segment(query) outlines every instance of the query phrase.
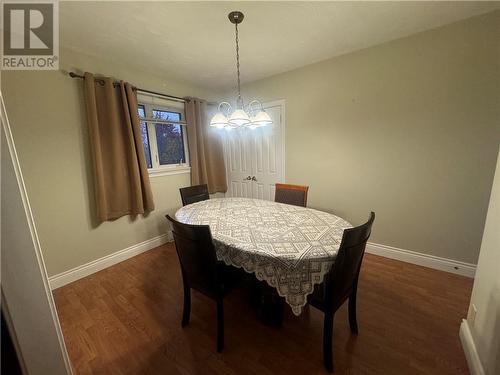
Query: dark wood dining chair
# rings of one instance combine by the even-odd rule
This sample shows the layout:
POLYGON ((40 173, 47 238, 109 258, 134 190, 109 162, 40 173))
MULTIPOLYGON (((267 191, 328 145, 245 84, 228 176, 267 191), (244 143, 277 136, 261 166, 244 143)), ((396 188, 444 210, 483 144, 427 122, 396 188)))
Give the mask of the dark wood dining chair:
POLYGON ((307 195, 309 187, 306 186, 287 184, 275 183, 275 202, 283 203, 288 204, 299 206, 306 207, 307 203, 307 195))
POLYGON ((227 266, 217 260, 210 229, 208 225, 192 225, 181 223, 167 215, 166 218, 172 223, 172 229, 175 245, 181 268, 184 292, 184 303, 182 319, 182 327, 184 327, 189 323, 191 306, 191 288, 216 301, 217 309, 217 351, 221 352, 224 345, 224 323, 223 300, 230 290, 228 278, 226 276, 227 266))
POLYGON ((323 283, 316 286, 314 292, 309 296, 308 300, 309 304, 315 307, 324 313, 323 339, 323 353, 324 365, 328 372, 333 372, 333 326, 334 314, 343 303, 348 299, 348 312, 350 328, 352 333, 358 334, 358 327, 356 313, 356 302, 358 279, 366 245, 371 233, 371 228, 375 218, 375 213, 371 212, 369 219, 366 223, 357 227, 344 230, 342 241, 334 263, 323 283))
POLYGON ((181 188, 179 189, 183 206, 197 202, 209 199, 209 194, 207 184, 199 185, 181 188))

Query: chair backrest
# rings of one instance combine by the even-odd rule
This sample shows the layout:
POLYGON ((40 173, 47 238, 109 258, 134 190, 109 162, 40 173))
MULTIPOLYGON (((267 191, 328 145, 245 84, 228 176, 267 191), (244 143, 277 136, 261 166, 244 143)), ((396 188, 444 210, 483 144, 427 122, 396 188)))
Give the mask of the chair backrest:
POLYGON ((199 185, 181 188, 179 189, 183 206, 193 203, 209 199, 209 194, 207 184, 202 184, 204 185, 199 185))
POLYGON ((299 206, 306 207, 307 201, 308 186, 276 183, 275 186, 275 202, 284 203, 299 206))
POLYGON ((366 223, 356 227, 344 230, 342 241, 335 261, 325 280, 325 295, 324 299, 328 306, 334 310, 340 306, 353 289, 357 287, 359 273, 367 242, 370 236, 372 227, 375 217, 375 213, 371 212, 369 219, 366 223))
POLYGON ((208 225, 193 225, 181 223, 167 215, 166 218, 171 222, 173 235, 178 256, 181 265, 181 269, 184 282, 188 283, 190 287, 208 295, 212 295, 217 293, 217 261, 216 254, 210 229, 208 225))

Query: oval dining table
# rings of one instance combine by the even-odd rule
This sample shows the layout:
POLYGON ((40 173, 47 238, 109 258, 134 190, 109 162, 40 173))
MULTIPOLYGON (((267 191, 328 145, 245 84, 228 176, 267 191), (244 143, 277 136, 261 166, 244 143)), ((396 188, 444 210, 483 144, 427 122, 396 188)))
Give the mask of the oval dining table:
POLYGON ((313 292, 315 285, 321 283, 333 264, 342 239, 344 229, 352 227, 350 223, 335 215, 314 209, 250 198, 219 198, 197 202, 180 208, 175 215, 177 220, 185 224, 209 225, 212 234, 218 260, 228 265, 244 269, 247 273, 253 273, 258 280, 265 281, 276 290, 279 296, 283 297, 295 315, 299 315, 307 302, 307 296, 313 292))

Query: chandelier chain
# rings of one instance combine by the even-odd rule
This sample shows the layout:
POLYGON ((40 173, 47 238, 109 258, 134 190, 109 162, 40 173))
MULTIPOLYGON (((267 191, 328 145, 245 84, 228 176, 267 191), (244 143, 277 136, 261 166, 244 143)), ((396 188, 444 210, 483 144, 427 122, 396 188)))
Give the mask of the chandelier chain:
POLYGON ((237 77, 237 82, 238 94, 237 105, 241 107, 242 109, 243 105, 243 102, 241 97, 240 82, 240 70, 239 49, 239 40, 238 27, 238 23, 236 23, 235 26, 235 37, 236 47, 237 77))

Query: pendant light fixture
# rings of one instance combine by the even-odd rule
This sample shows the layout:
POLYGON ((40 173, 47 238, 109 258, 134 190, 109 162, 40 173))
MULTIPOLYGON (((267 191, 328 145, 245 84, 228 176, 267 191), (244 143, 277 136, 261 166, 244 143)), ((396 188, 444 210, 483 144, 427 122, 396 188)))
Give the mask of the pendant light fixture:
POLYGON ((238 128, 248 128, 253 129, 272 124, 273 122, 269 115, 265 111, 260 101, 253 100, 245 107, 241 96, 240 83, 239 39, 238 34, 238 26, 243 20, 244 16, 242 12, 238 11, 234 11, 228 14, 229 21, 235 25, 236 64, 237 76, 237 86, 238 94, 236 102, 236 108, 234 111, 230 103, 226 102, 221 102, 218 107, 218 111, 211 120, 210 125, 212 127, 229 129, 238 128))

